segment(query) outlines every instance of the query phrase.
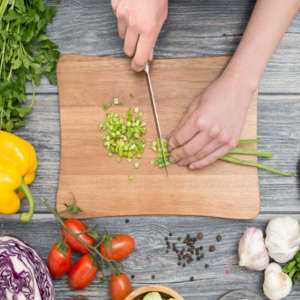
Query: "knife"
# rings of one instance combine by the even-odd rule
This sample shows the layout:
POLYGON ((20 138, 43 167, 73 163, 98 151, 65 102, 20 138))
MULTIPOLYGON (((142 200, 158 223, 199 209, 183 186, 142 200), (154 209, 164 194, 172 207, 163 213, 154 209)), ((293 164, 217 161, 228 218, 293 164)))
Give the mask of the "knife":
POLYGON ((149 63, 147 63, 144 70, 146 74, 149 91, 151 100, 155 123, 158 137, 162 153, 166 174, 168 177, 167 162, 163 145, 162 135, 159 121, 158 114, 157 112, 155 99, 152 87, 150 75, 150 68, 149 63))

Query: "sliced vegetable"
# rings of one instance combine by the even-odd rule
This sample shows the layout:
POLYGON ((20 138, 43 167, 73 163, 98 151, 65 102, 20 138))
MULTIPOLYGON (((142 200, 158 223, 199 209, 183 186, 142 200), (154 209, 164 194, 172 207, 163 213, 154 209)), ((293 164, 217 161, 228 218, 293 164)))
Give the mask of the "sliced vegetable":
POLYGON ((130 108, 125 115, 115 113, 111 113, 106 115, 106 121, 103 123, 99 123, 99 129, 105 131, 105 135, 102 137, 104 144, 104 146, 110 153, 118 155, 117 161, 120 162, 122 157, 127 157, 125 158, 131 159, 136 156, 136 157, 141 158, 145 148, 146 141, 143 137, 146 132, 146 125, 139 114, 133 112, 130 108))
POLYGON ((51 250, 48 256, 47 265, 51 275, 54 278, 60 278, 64 276, 69 270, 71 266, 72 262, 72 252, 70 247, 62 242, 63 243, 56 243, 51 250))
POLYGON ((49 300, 56 300, 55 292, 53 283, 47 267, 38 253, 38 252, 25 242, 16 237, 7 235, 0 235, 0 299, 19 299, 30 300, 34 299, 49 300))
MULTIPOLYGON (((95 242, 94 238, 89 235, 89 234, 85 232, 88 229, 86 225, 81 221, 77 219, 69 219, 64 222, 64 223, 73 233, 78 234, 78 236, 81 240, 90 245, 93 246, 95 242)), ((73 249, 79 252, 84 254, 89 252, 89 250, 85 245, 78 241, 75 237, 68 233, 66 233, 66 229, 62 227, 62 233, 64 238, 66 235, 66 241, 69 246, 73 249)))
POLYGON ((110 283, 110 289, 112 300, 123 300, 131 293, 131 289, 132 290, 130 281, 127 275, 123 273, 121 274, 117 274, 112 276, 110 283))
MULTIPOLYGON (((159 139, 156 140, 152 142, 152 150, 155 152, 157 152, 156 158, 154 162, 155 165, 160 168, 164 168, 164 162, 163 155, 159 139)), ((162 145, 163 147, 166 160, 167 166, 169 166, 172 164, 169 162, 169 158, 170 154, 168 150, 168 141, 165 139, 162 140, 162 145)), ((151 161, 150 163, 152 164, 151 161)))
POLYGON ((103 256, 111 260, 118 261, 119 261, 125 258, 134 250, 135 246, 135 241, 131 236, 122 234, 116 234, 111 237, 107 238, 101 243, 100 247, 100 251, 103 256))
POLYGON ((83 289, 89 285, 95 278, 97 274, 98 270, 98 268, 95 263, 92 259, 89 254, 85 254, 74 263, 76 264, 73 265, 69 274, 69 282, 72 288, 76 290, 80 290, 83 289))

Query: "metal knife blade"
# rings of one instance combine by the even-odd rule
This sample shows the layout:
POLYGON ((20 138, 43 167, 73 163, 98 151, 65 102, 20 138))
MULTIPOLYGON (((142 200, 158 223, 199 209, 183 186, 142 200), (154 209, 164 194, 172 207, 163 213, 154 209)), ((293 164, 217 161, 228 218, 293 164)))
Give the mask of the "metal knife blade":
POLYGON ((159 140, 162 151, 163 158, 166 174, 168 177, 167 163, 165 154, 164 150, 163 145, 162 135, 160 125, 157 111, 156 107, 156 103, 152 87, 150 75, 150 68, 148 63, 147 63, 144 70, 146 74, 149 91, 151 100, 154 117, 156 127, 159 140))

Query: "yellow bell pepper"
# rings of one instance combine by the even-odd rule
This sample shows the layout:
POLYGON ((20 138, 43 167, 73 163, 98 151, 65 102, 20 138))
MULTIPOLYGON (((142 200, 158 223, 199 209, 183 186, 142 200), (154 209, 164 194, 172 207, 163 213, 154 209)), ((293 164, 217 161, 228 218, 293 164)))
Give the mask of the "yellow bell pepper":
POLYGON ((29 206, 29 210, 20 214, 20 219, 25 223, 30 221, 34 212, 34 201, 28 185, 34 181, 37 164, 36 153, 32 145, 28 142, 11 133, 0 131, 0 213, 5 214, 12 214, 17 212, 20 207, 20 200, 25 196, 28 200, 29 206))

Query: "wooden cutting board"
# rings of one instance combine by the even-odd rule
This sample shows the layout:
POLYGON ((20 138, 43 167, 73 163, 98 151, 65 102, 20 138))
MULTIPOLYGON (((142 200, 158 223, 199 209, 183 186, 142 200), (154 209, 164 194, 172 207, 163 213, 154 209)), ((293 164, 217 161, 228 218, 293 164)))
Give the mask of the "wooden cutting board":
MULTIPOLYGON (((80 217, 90 217, 153 214, 198 215, 231 218, 249 219, 257 216, 260 208, 258 173, 256 168, 234 165, 220 161, 202 170, 192 171, 185 168, 174 166, 169 167, 169 177, 165 176, 164 170, 153 166, 149 163, 156 155, 151 149, 152 141, 157 138, 144 72, 137 74, 130 70, 130 60, 123 58, 95 57, 72 55, 66 55, 60 59, 57 67, 60 109, 61 139, 61 153, 60 172, 57 199, 57 210, 63 210, 63 203, 71 201, 73 193, 84 212, 80 217), (130 107, 138 107, 143 112, 148 131, 146 137, 148 142, 139 169, 134 169, 134 163, 129 163, 124 159, 121 164, 116 161, 116 157, 108 157, 101 138, 103 134, 98 129, 98 121, 104 121, 106 112, 102 108, 103 104, 112 103, 114 97, 118 97, 123 105, 110 108, 109 112, 124 112, 130 107), (134 180, 130 181, 127 175, 134 175, 134 180), (134 95, 133 99, 129 96, 130 92, 134 95)), ((211 57, 206 58, 172 59, 156 59, 151 65, 151 75, 157 102, 160 121, 164 135, 170 133, 180 119, 188 104, 210 83, 216 79, 228 61, 230 57, 211 57)), ((242 138, 257 138, 257 96, 251 104, 242 138)))

